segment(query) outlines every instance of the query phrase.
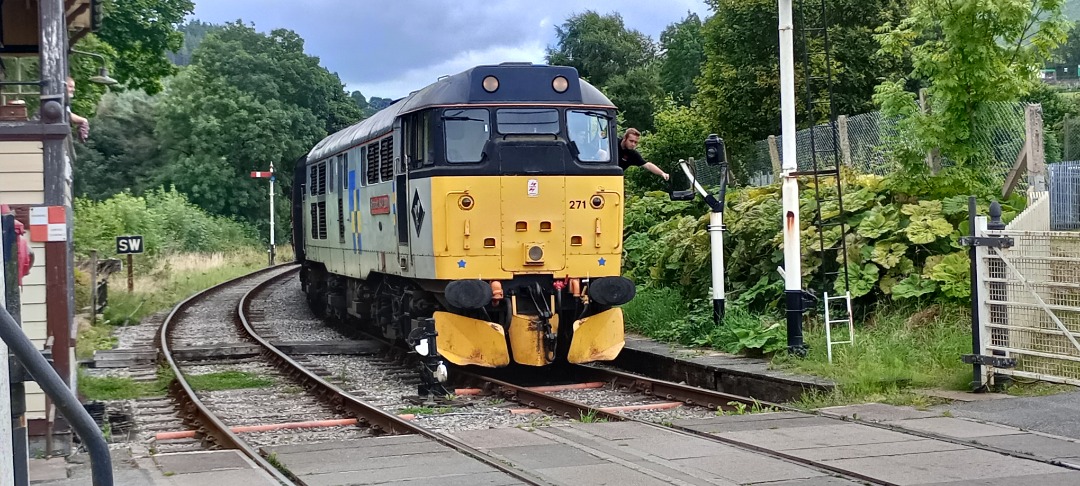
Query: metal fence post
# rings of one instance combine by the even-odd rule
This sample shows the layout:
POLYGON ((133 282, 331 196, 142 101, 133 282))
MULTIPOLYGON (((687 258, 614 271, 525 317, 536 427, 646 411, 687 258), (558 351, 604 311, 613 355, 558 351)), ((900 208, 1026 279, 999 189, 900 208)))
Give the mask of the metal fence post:
MULTIPOLYGON (((969 248, 971 283, 971 308, 972 354, 977 357, 982 353, 980 312, 980 306, 978 268, 978 257, 977 246, 972 244, 969 248)), ((971 239, 978 237, 978 230, 976 221, 977 209, 976 197, 971 196, 968 202, 968 217, 971 239)), ((982 368, 981 361, 972 362, 973 372, 972 388, 976 390, 983 387, 982 368)))
MULTIPOLYGON (((1002 303, 994 304, 993 301, 1003 302, 1007 301, 1008 286, 1004 281, 1007 277, 1007 269, 1003 261, 997 258, 986 260, 986 277, 993 280, 987 282, 986 311, 988 323, 995 326, 990 331, 990 345, 1008 347, 1009 343, 1009 332, 1000 326, 1008 325, 1008 307, 1002 303)), ((1002 209, 999 203, 995 201, 989 206, 989 221, 985 223, 985 230, 998 231, 1005 230, 1006 226, 1002 219, 1002 209)), ((992 385, 996 388, 1005 388, 1011 380, 1008 375, 994 373, 992 385)), ((1004 357, 1008 354, 1003 351, 994 350, 991 355, 1004 357)))

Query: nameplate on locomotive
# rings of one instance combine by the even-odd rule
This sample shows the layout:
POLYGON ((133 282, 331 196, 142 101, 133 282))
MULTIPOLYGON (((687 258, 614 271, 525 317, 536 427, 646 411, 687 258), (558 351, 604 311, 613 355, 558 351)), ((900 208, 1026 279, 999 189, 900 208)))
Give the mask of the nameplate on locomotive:
POLYGON ((370 211, 372 215, 387 214, 391 212, 390 200, 388 195, 381 195, 381 196, 370 197, 370 211))

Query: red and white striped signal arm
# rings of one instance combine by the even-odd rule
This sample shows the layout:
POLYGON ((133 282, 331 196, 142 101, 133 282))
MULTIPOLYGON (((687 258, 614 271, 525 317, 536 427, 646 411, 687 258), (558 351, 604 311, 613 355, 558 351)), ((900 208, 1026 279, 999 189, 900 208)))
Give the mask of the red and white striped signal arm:
POLYGON ((269 178, 273 176, 273 171, 252 171, 251 173, 251 177, 254 178, 269 178))

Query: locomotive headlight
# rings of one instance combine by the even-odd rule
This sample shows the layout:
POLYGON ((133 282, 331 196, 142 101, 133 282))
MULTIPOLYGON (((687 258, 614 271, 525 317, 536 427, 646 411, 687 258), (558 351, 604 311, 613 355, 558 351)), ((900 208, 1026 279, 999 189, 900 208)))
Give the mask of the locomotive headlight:
POLYGON ((544 252, 543 245, 541 244, 531 243, 533 244, 525 244, 525 265, 543 265, 544 252))
POLYGON ((568 79, 561 75, 554 78, 552 82, 552 86, 555 91, 559 93, 563 93, 568 89, 569 85, 568 79))
POLYGON ((499 80, 494 76, 490 75, 483 78, 482 85, 485 91, 492 93, 496 91, 499 87, 499 80))
POLYGON ((603 208, 605 201, 602 195, 594 195, 590 201, 591 207, 594 209, 599 209, 603 208))
POLYGON ((466 195, 459 198, 459 207, 463 210, 471 210, 474 206, 475 202, 471 196, 466 195))

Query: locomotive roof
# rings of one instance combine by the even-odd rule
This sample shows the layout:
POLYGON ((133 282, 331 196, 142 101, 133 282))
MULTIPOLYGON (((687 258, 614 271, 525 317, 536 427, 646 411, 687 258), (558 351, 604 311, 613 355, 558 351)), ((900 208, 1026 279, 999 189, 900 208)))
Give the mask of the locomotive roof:
POLYGON ((368 118, 323 139, 310 151, 307 160, 314 162, 353 146, 357 143, 389 133, 392 129, 394 121, 398 116, 435 106, 470 104, 529 103, 615 107, 613 103, 595 87, 578 77, 577 70, 571 67, 539 65, 524 63, 505 63, 498 65, 478 66, 455 75, 445 77, 399 100, 368 118), (486 92, 480 84, 487 75, 495 75, 500 81, 500 87, 493 93, 486 92), (564 93, 556 93, 551 87, 551 80, 560 75, 568 78, 570 86, 564 93))

